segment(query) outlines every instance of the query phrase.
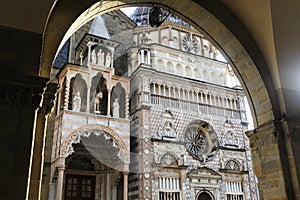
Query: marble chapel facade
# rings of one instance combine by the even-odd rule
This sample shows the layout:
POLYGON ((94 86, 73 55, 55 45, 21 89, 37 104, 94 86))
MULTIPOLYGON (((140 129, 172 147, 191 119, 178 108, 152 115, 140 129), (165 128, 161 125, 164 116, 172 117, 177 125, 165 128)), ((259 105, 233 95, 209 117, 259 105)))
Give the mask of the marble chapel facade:
POLYGON ((249 142, 245 133, 248 123, 246 116, 245 96, 228 64, 217 59, 218 51, 203 35, 173 15, 157 29, 147 25, 147 14, 150 8, 138 8, 130 19, 119 10, 97 17, 78 30, 68 41, 57 58, 65 61, 64 65, 56 66, 52 73, 60 88, 58 93, 56 110, 48 124, 47 134, 52 146, 46 146, 45 171, 50 171, 50 176, 45 178, 43 192, 45 199, 69 200, 78 199, 147 199, 170 200, 196 199, 227 200, 258 200, 257 183, 253 169, 249 142))

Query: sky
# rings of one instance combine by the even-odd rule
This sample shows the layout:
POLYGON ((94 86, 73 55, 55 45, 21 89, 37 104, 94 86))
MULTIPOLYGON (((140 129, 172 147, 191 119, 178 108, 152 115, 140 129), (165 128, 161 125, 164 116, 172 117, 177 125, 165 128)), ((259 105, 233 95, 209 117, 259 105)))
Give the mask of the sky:
POLYGON ((122 8, 121 11, 125 13, 129 18, 132 13, 137 7, 128 7, 126 8, 122 8))

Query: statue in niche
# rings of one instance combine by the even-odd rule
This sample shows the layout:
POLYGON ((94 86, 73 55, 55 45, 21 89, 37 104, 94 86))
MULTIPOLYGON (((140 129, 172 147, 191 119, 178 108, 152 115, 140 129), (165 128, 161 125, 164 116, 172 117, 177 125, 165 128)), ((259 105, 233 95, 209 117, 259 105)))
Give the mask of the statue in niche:
POLYGON ((231 131, 227 133, 229 134, 228 137, 228 142, 230 145, 234 145, 234 137, 232 132, 231 131))
POLYGON ((164 136, 169 137, 175 137, 174 132, 173 134, 172 123, 170 121, 166 121, 164 128, 164 136))
POLYGON ((80 111, 81 105, 81 101, 80 92, 77 92, 73 99, 72 104, 72 110, 78 112, 80 111))
POLYGON ((120 106, 119 105, 117 97, 113 103, 113 117, 118 118, 119 118, 119 110, 120 106))
POLYGON ((95 63, 96 65, 96 53, 95 49, 93 49, 91 55, 91 63, 95 63))
POLYGON ((111 63, 111 58, 112 60, 111 55, 110 53, 107 53, 106 57, 105 64, 106 67, 110 67, 111 63))
POLYGON ((95 98, 94 105, 95 113, 100 113, 100 104, 103 97, 103 95, 101 91, 99 92, 98 92, 95 98))
POLYGON ((167 108, 163 113, 162 111, 161 118, 162 122, 161 123, 161 127, 159 129, 159 135, 163 137, 163 138, 168 140, 169 139, 173 140, 172 139, 176 138, 177 134, 175 129, 174 128, 174 117, 170 110, 167 108))
POLYGON ((101 48, 98 53, 98 60, 97 64, 102 65, 104 65, 104 53, 101 48))

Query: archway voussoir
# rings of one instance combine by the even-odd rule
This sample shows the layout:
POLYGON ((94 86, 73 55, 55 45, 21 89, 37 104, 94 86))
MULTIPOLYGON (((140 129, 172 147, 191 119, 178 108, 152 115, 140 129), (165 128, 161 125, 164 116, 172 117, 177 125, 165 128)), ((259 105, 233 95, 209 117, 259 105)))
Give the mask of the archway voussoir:
POLYGON ((270 120, 274 120, 273 112, 271 109, 271 111, 263 113, 258 113, 257 116, 257 120, 261 123, 259 124, 263 124, 269 122, 270 120))
MULTIPOLYGON (((225 44, 221 43, 222 48, 226 50, 227 55, 232 59, 231 57, 234 55, 238 54, 239 52, 243 52, 244 50, 240 43, 239 43, 234 37, 231 41, 225 44)), ((240 60, 235 60, 235 62, 236 62, 240 60)))
MULTIPOLYGON (((221 27, 217 27, 215 30, 215 39, 218 43, 219 45, 220 43, 224 45, 231 43, 235 39, 231 32, 226 31, 225 28, 221 27)), ((223 50, 223 47, 219 47, 222 48, 223 50)))
POLYGON ((234 54, 230 55, 230 58, 232 62, 234 62, 236 67, 240 67, 239 66, 241 62, 244 67, 245 64, 247 68, 251 68, 253 67, 251 63, 250 63, 251 61, 247 58, 247 54, 243 49, 239 49, 239 51, 236 51, 234 54))
POLYGON ((244 83, 248 84, 247 85, 247 89, 248 88, 250 93, 254 96, 258 95, 258 91, 260 91, 260 89, 264 89, 264 85, 262 81, 261 81, 259 77, 255 76, 254 78, 250 79, 244 83))
POLYGON ((257 85, 259 84, 263 85, 263 82, 259 80, 259 74, 254 71, 250 68, 247 68, 247 65, 243 65, 240 69, 238 69, 241 74, 243 78, 243 80, 245 83, 248 89, 248 87, 250 87, 248 83, 254 82, 252 83, 256 84, 253 86, 251 86, 256 88, 260 86, 257 85), (255 82, 256 81, 258 82, 255 82))
MULTIPOLYGON (((270 103, 269 100, 268 95, 264 89, 263 87, 260 87, 258 91, 257 92, 258 97, 257 95, 257 97, 259 101, 259 103, 258 101, 259 105, 262 105, 267 102, 270 103)), ((269 109, 271 109, 271 107, 269 104, 269 109)))

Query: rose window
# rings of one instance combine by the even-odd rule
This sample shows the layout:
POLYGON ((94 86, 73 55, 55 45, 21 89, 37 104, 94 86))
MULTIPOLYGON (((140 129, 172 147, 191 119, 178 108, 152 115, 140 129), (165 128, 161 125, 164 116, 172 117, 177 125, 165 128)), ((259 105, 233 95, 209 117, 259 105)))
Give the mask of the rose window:
POLYGON ((188 129, 185 136, 186 138, 186 146, 188 151, 193 155, 197 157, 207 153, 208 147, 207 139, 205 135, 202 130, 199 129, 194 127, 192 127, 188 129))
POLYGON ((213 156, 216 148, 217 146, 217 138, 215 133, 211 127, 205 122, 201 121, 195 121, 188 126, 185 132, 185 140, 186 148, 190 155, 196 159, 201 161, 205 161, 213 156))
POLYGON ((187 36, 189 35, 185 36, 184 36, 182 40, 182 43, 184 50, 190 53, 197 53, 199 50, 199 45, 197 39, 191 36, 187 36))

